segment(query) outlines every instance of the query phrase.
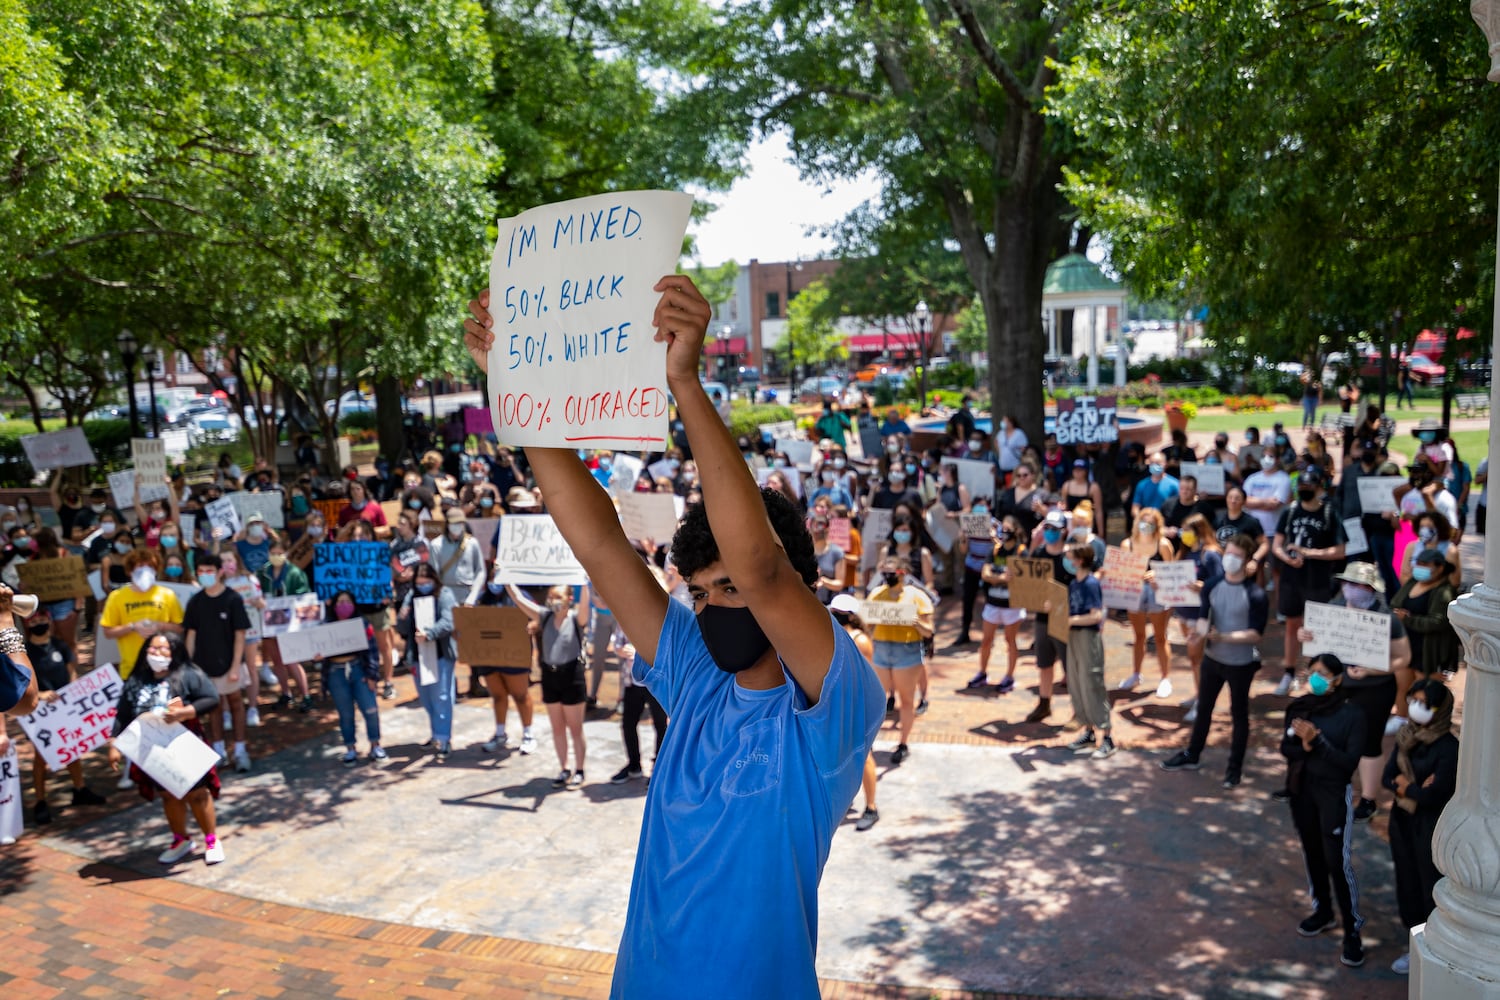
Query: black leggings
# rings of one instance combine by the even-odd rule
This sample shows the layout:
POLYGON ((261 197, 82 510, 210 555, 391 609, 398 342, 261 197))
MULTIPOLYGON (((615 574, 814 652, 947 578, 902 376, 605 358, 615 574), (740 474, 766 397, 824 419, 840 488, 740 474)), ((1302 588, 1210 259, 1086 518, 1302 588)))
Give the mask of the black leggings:
POLYGON ((975 602, 980 592, 981 580, 981 575, 979 571, 973 570, 965 566, 962 584, 962 596, 963 600, 960 635, 968 638, 973 619, 975 602))
POLYGON ((649 709, 655 731, 656 749, 658 753, 665 736, 668 720, 667 715, 663 707, 644 686, 631 685, 624 688, 623 694, 624 706, 622 714, 622 734, 628 758, 627 765, 633 770, 641 770, 640 745, 638 726, 645 711, 649 709))
POLYGON ((1241 772, 1248 742, 1249 728, 1249 698, 1252 681, 1260 666, 1258 660, 1245 665, 1227 665, 1205 655, 1201 666, 1197 713, 1188 750, 1193 759, 1199 758, 1206 744, 1212 721, 1213 710, 1221 689, 1227 685, 1229 689, 1232 729, 1228 769, 1236 773, 1241 772))
POLYGON ((1334 898, 1338 904, 1346 934, 1357 934, 1364 920, 1358 913, 1358 886, 1351 862, 1351 839, 1354 826, 1351 788, 1346 784, 1342 790, 1306 787, 1293 794, 1289 802, 1293 820, 1301 842, 1312 897, 1316 912, 1332 916, 1334 898))

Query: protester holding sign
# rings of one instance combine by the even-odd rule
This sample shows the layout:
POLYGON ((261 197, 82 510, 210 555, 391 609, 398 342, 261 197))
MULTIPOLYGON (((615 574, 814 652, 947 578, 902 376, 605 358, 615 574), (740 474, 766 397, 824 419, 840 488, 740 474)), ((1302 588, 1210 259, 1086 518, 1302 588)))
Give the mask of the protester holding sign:
POLYGON ((182 632, 183 611, 174 592, 156 582, 160 560, 159 551, 142 547, 130 550, 123 558, 123 569, 128 574, 129 584, 110 593, 101 612, 99 622, 103 635, 117 643, 120 655, 120 673, 123 680, 127 680, 137 661, 146 637, 162 632, 179 636, 182 632))
POLYGON ((454 677, 456 654, 453 642, 453 610, 455 603, 450 592, 439 585, 437 570, 430 562, 415 567, 413 587, 400 606, 396 619, 396 629, 406 641, 406 655, 415 680, 419 700, 429 719, 431 736, 425 745, 432 745, 438 762, 445 760, 451 747, 453 707, 456 696, 454 677), (421 663, 419 644, 435 643, 435 662, 429 667, 421 663), (418 600, 431 601, 431 624, 417 622, 418 600))
MULTIPOLYGON (((1182 526, 1178 541, 1183 550, 1180 563, 1191 562, 1195 569, 1188 593, 1201 595, 1206 584, 1223 575, 1222 556, 1220 545, 1206 517, 1201 514, 1193 514, 1182 526)), ((1204 653, 1204 644, 1196 626, 1202 614, 1200 605, 1173 606, 1172 615, 1181 625, 1196 688, 1199 680, 1204 653)), ((1196 704, 1189 714, 1196 710, 1196 704)))
MULTIPOLYGON (((319 548, 316 553, 328 571, 318 588, 326 603, 338 589, 346 587, 356 598, 361 614, 376 636, 377 648, 381 650, 383 671, 388 658, 391 667, 383 673, 383 682, 390 690, 389 698, 394 696, 393 680, 395 657, 395 608, 398 604, 391 583, 394 579, 396 563, 385 543, 376 541, 374 525, 362 519, 355 519, 346 523, 335 546, 319 548)), ((403 515, 415 518, 417 513, 408 509, 403 515)), ((429 544, 424 538, 422 544, 424 552, 429 544)))
POLYGON ((579 600, 575 605, 570 586, 554 586, 548 590, 545 607, 532 602, 518 587, 510 586, 508 591, 513 600, 532 619, 527 631, 538 639, 543 701, 549 716, 561 773, 551 782, 554 789, 578 789, 584 784, 586 747, 583 724, 587 694, 583 647, 590 617, 589 587, 585 586, 579 600), (568 743, 571 738, 575 768, 568 769, 568 743))
POLYGON ((1278 697, 1287 694, 1294 682, 1295 665, 1302 658, 1298 637, 1306 601, 1325 601, 1331 591, 1333 575, 1345 557, 1344 549, 1347 537, 1337 511, 1324 495, 1325 482, 1317 469, 1304 469, 1297 483, 1297 502, 1281 512, 1274 535, 1272 550, 1280 566, 1277 588, 1277 612, 1287 620, 1284 641, 1284 675, 1276 690, 1278 697))
MULTIPOLYGON (((657 339, 666 343, 667 378, 703 476, 703 504, 689 506, 670 551, 693 596, 693 611, 666 597, 621 531, 607 496, 595 488, 566 440, 527 450, 559 526, 618 617, 637 651, 633 676, 653 690, 683 737, 666 740, 653 775, 614 986, 616 996, 670 995, 688 982, 701 994, 816 998, 817 885, 839 820, 853 797, 864 760, 880 722, 880 692, 873 671, 812 592, 818 571, 802 516, 778 493, 756 490, 753 479, 698 380, 702 345, 712 309, 689 279, 670 275, 658 283, 657 339)), ((493 337, 486 293, 472 308, 465 341, 480 367, 488 366, 493 337)))
MULTIPOLYGON (((1074 579, 1068 584, 1068 604, 1066 610, 1069 628, 1067 667, 1068 688, 1075 719, 1085 730, 1067 746, 1074 753, 1090 753, 1091 759, 1102 760, 1114 754, 1116 748, 1111 735, 1110 703, 1104 677, 1104 653, 1101 632, 1104 615, 1102 589, 1093 574, 1095 551, 1091 545, 1074 545, 1063 559, 1064 569, 1073 573, 1074 579), (1102 741, 1095 735, 1102 732, 1102 741)), ((1048 613, 1062 613, 1064 609, 1051 607, 1049 602, 1048 613)))
MULTIPOLYGON (((1411 649, 1402 619, 1392 613, 1384 598, 1384 582, 1373 565, 1368 563, 1351 563, 1334 578, 1341 584, 1341 592, 1328 603, 1338 607, 1347 607, 1384 616, 1389 622, 1389 663, 1348 664, 1343 684, 1348 701, 1362 712, 1365 722, 1358 772, 1362 797, 1355 808, 1354 819, 1361 822, 1370 820, 1378 809, 1374 797, 1380 782, 1384 757, 1382 745, 1393 706, 1397 704, 1398 690, 1410 686, 1411 649), (1404 684, 1397 679, 1404 673, 1406 678, 1404 684)), ((1317 636, 1308 629, 1298 627, 1298 643, 1313 643, 1317 636)))
POLYGON ((1425 548, 1416 558, 1411 577, 1390 600, 1392 612, 1401 619, 1407 631, 1412 653, 1411 671, 1413 678, 1429 678, 1455 673, 1461 650, 1460 643, 1448 617, 1450 603, 1457 598, 1457 590, 1449 580, 1450 564, 1440 551, 1425 548))
MULTIPOLYGON (((1144 582, 1138 607, 1127 609, 1127 616, 1134 633, 1132 646, 1133 672, 1120 686, 1120 690, 1131 691, 1141 682, 1141 670, 1147 650, 1147 623, 1151 624, 1160 677, 1155 696, 1162 698, 1170 698, 1173 690, 1170 678, 1170 640, 1168 629, 1171 611, 1157 601, 1149 568, 1142 578, 1144 582)), ((1163 517, 1159 511, 1147 507, 1133 519, 1131 534, 1120 543, 1123 550, 1152 561, 1170 561, 1176 558, 1175 548, 1165 536, 1163 517)))
POLYGON ((893 602, 912 605, 916 607, 916 623, 912 625, 877 625, 873 628, 874 654, 873 663, 887 692, 896 694, 898 702, 898 745, 891 757, 891 763, 899 765, 909 754, 908 741, 916 718, 918 676, 923 665, 923 641, 933 635, 933 607, 931 599, 924 590, 906 582, 913 569, 909 555, 893 552, 889 546, 879 562, 880 583, 871 590, 868 596, 870 603, 893 602))
MULTIPOLYGON (((366 624, 366 632, 369 642, 367 650, 336 654, 326 658, 319 654, 314 658, 322 663, 325 688, 333 699, 339 715, 340 733, 346 749, 339 761, 345 766, 352 766, 358 762, 354 712, 357 707, 364 719, 366 736, 370 746, 369 759, 373 764, 389 760, 380 743, 381 733, 376 689, 379 678, 379 652, 375 642, 374 631, 366 624)), ((326 622, 349 621, 357 616, 357 606, 351 593, 341 590, 325 606, 326 622)))
POLYGON ((370 498, 363 482, 357 480, 347 483, 348 505, 342 509, 338 517, 338 527, 342 528, 355 519, 366 521, 373 529, 382 529, 387 527, 387 521, 381 505, 370 498))
MULTIPOLYGON (((507 734, 506 723, 509 703, 514 703, 522 728, 521 740, 513 747, 526 756, 535 752, 537 744, 532 728, 534 708, 529 691, 534 650, 530 637, 526 636, 525 646, 506 656, 475 657, 470 659, 471 668, 484 685, 490 699, 495 722, 494 735, 480 747, 487 753, 496 753, 512 747, 507 734)), ((480 609, 507 609, 524 616, 524 612, 517 611, 505 585, 491 582, 481 597, 480 609)), ((459 618, 469 613, 455 610, 455 622, 460 644, 470 641, 467 627, 459 618)), ((512 628, 502 630, 502 637, 511 639, 512 628)), ((590 616, 591 625, 597 618, 597 613, 590 616)), ((482 629, 477 639, 484 640, 482 629)))
POLYGON ((171 478, 165 477, 160 481, 167 486, 165 499, 152 502, 149 506, 142 503, 140 478, 136 477, 134 481, 133 504, 138 526, 147 547, 155 547, 159 545, 159 536, 164 526, 171 524, 175 526, 180 520, 181 511, 175 491, 171 489, 171 478))
POLYGON ((1413 518, 1412 525, 1417 537, 1417 542, 1408 546, 1401 560, 1398 577, 1401 582, 1412 580, 1415 562, 1419 553, 1436 551, 1448 564, 1448 582, 1456 589, 1462 589, 1462 566, 1459 547, 1455 540, 1452 525, 1442 514, 1435 511, 1424 511, 1413 518))
MULTIPOLYGON (((271 542, 267 564, 255 575, 264 597, 276 598, 308 594, 311 589, 306 573, 290 561, 286 543, 279 538, 271 542)), ((263 661, 269 663, 282 693, 286 708, 291 703, 293 690, 300 691, 305 705, 311 705, 311 693, 302 663, 283 663, 278 642, 263 640, 259 644, 263 661)), ((247 725, 254 726, 259 725, 258 699, 252 698, 247 713, 247 725)))
POLYGON ((268 560, 270 540, 277 535, 267 524, 262 514, 255 512, 247 516, 243 530, 234 540, 234 547, 239 556, 240 563, 248 573, 256 573, 268 560))
POLYGON ((1017 641, 1025 610, 1010 607, 1009 579, 1007 564, 1010 559, 1024 554, 1021 524, 1013 517, 1006 517, 1001 523, 991 552, 981 568, 981 581, 985 588, 985 601, 982 613, 982 631, 979 654, 979 671, 967 684, 969 690, 988 686, 987 671, 997 629, 1003 627, 1007 651, 1007 670, 997 688, 1002 695, 1014 689, 1014 679, 1019 653, 1017 641))
MULTIPOLYGON (((141 715, 153 713, 166 722, 180 723, 201 740, 203 718, 218 711, 219 697, 212 681, 191 661, 183 642, 176 634, 157 632, 140 648, 117 705, 113 734, 117 738, 141 715)), ((226 853, 217 838, 214 800, 219 796, 220 786, 216 769, 211 766, 184 798, 175 797, 133 761, 128 768, 128 777, 134 782, 140 795, 149 802, 161 794, 164 813, 173 836, 171 845, 157 858, 161 864, 173 865, 193 853, 197 846, 189 837, 185 819, 190 808, 205 837, 205 862, 210 865, 223 862, 226 853)), ((119 770, 123 754, 112 745, 108 754, 112 769, 119 770)))
MULTIPOLYGON (((43 705, 57 702, 58 692, 76 680, 76 659, 71 648, 54 637, 50 615, 45 609, 38 609, 26 622, 26 654, 34 669, 39 691, 39 700, 43 705)), ((33 822, 39 826, 49 824, 53 818, 47 795, 48 765, 40 750, 33 754, 32 776, 35 799, 32 810, 33 822)), ((103 805, 106 800, 86 785, 81 760, 71 760, 66 766, 72 787, 71 806, 103 805)))
MULTIPOLYGON (((1048 632, 1050 616, 1046 611, 1039 611, 1035 616, 1033 643, 1039 677, 1039 703, 1024 721, 1031 723, 1041 722, 1050 715, 1054 678, 1054 665, 1061 660, 1066 670, 1066 645, 1048 632)), ((1065 585, 1075 577, 1066 570, 1063 562, 1067 549, 1066 534, 1072 524, 1069 517, 1064 511, 1052 511, 1045 516, 1042 528, 1042 544, 1032 549, 1028 555, 1033 559, 1048 559, 1052 564, 1052 577, 1055 582, 1065 585)), ((1029 467, 1023 466, 1016 470, 1017 479, 1029 467)))
POLYGON ((80 586, 75 596, 55 598, 45 602, 45 609, 51 623, 51 634, 54 639, 62 643, 72 655, 76 655, 77 646, 78 608, 78 598, 86 596, 86 585, 82 581, 83 571, 81 561, 62 547, 55 532, 49 527, 39 527, 32 534, 34 562, 60 567, 65 564, 53 560, 71 559, 76 570, 80 586))

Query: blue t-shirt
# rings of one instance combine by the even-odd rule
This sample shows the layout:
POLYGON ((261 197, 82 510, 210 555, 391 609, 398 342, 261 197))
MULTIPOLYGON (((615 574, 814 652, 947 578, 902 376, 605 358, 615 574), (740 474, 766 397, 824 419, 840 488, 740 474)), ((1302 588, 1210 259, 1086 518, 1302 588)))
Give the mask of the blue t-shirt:
POLYGON ((1149 476, 1141 480, 1137 485, 1133 495, 1133 503, 1143 508, 1163 509, 1166 502, 1170 499, 1177 496, 1179 492, 1179 481, 1174 477, 1165 474, 1160 482, 1156 482, 1149 476))
POLYGON ((10 711, 18 704, 30 686, 31 672, 26 666, 3 653, 0 653, 0 712, 10 711))
MULTIPOLYGON (((1068 583, 1069 607, 1069 616, 1086 614, 1094 610, 1103 608, 1102 588, 1096 576, 1090 575, 1082 580, 1074 579, 1068 583)), ((1102 623, 1090 626, 1079 626, 1099 630, 1102 623)))
POLYGON ((246 540, 238 540, 234 543, 240 559, 241 564, 248 573, 255 574, 269 562, 270 539, 268 537, 259 543, 253 543, 246 540))
POLYGON ((611 998, 816 998, 817 889, 835 831, 861 782, 864 762, 884 715, 884 694, 875 673, 847 633, 829 618, 836 649, 818 703, 811 706, 788 672, 784 685, 765 691, 746 690, 713 663, 690 608, 670 600, 653 665, 637 657, 632 666, 633 680, 646 685, 672 718, 650 782, 627 913, 611 990, 611 998))

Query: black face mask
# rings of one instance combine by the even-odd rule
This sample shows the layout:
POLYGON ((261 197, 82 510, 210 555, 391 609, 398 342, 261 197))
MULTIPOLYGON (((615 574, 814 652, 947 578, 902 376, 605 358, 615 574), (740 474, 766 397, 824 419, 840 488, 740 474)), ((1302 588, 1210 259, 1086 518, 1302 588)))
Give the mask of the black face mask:
POLYGON ((900 583, 902 578, 900 573, 883 573, 882 577, 886 585, 890 587, 894 587, 900 583))
POLYGON ((705 644, 717 667, 726 673, 735 674, 753 666, 770 647, 771 643, 748 608, 728 608, 707 604, 697 616, 698 625, 705 644))
POLYGON ((1298 492, 1299 499, 1303 501, 1309 501, 1315 498, 1317 491, 1315 487, 1299 487, 1298 492))
POLYGON ((48 633, 50 626, 46 624, 34 625, 28 627, 28 632, 31 636, 39 638, 44 636, 48 633))

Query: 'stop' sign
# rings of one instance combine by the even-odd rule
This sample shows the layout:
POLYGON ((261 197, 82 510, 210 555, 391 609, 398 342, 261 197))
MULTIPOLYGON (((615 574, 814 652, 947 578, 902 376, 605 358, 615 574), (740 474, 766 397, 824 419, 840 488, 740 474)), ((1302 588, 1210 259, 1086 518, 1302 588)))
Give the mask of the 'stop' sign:
POLYGON ((1116 397, 1110 396, 1058 399, 1054 431, 1059 444, 1084 444, 1113 442, 1118 439, 1116 397))

